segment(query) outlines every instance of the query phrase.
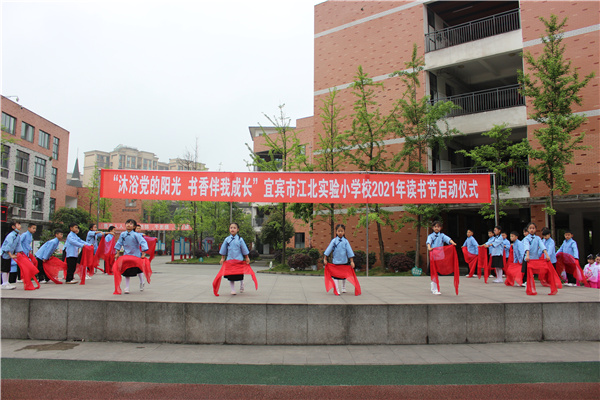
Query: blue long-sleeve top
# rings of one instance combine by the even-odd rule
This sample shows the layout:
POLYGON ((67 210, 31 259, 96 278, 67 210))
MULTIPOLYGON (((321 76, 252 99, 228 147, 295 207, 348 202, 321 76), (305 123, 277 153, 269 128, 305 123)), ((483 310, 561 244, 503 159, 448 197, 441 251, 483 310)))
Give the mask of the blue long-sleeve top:
POLYGON ((435 232, 428 235, 426 242, 426 246, 428 243, 433 248, 439 247, 443 246, 444 243, 449 244, 450 244, 451 238, 443 233, 442 232, 436 233, 435 232))
POLYGON ((468 252, 471 254, 478 255, 478 244, 476 240, 473 236, 469 236, 465 241, 462 247, 467 247, 468 252))
POLYGON ((102 236, 102 232, 92 231, 88 231, 86 238, 86 243, 87 243, 94 246, 94 252, 97 250, 99 242, 102 236))
POLYGON ((66 257, 78 257, 78 249, 84 246, 89 244, 79 238, 75 232, 71 231, 67 236, 65 248, 66 248, 66 257))
POLYGON ((511 245, 510 241, 507 239, 503 239, 504 254, 505 258, 508 258, 509 256, 510 249, 511 245))
POLYGON ((138 234, 133 231, 127 231, 122 233, 121 233, 117 242, 115 245, 115 250, 120 251, 122 247, 124 251, 124 255, 130 255, 138 257, 141 257, 141 252, 144 251, 144 252, 148 250, 148 245, 146 241, 141 234, 138 234))
POLYGON ((45 261, 49 259, 54 253, 58 247, 59 245, 59 239, 55 237, 55 238, 48 241, 43 244, 38 250, 35 254, 36 258, 38 258, 41 260, 45 261))
POLYGON ((328 256, 332 254, 332 264, 347 264, 349 259, 355 257, 355 255, 348 240, 344 237, 340 238, 340 236, 333 238, 324 253, 325 256, 328 256))
POLYGON ((502 235, 496 235, 498 236, 493 236, 489 242, 489 246, 490 254, 493 256, 503 256, 504 252, 504 239, 500 236, 502 235))
POLYGON ((247 246, 243 238, 238 235, 230 235, 224 240, 219 252, 220 255, 226 256, 226 260, 244 260, 244 256, 248 255, 249 251, 247 246))
POLYGON ((30 231, 27 231, 20 235, 20 239, 21 251, 27 255, 32 252, 32 249, 33 237, 30 231))
POLYGON ((529 250, 529 259, 538 259, 543 252, 546 248, 539 237, 531 234, 523 239, 524 249, 525 254, 529 250))
POLYGON ((547 238, 549 239, 542 239, 542 242, 546 248, 547 251, 550 257, 550 259, 551 263, 555 263, 557 262, 556 251, 555 243, 553 239, 551 238, 547 238))
POLYGON ((524 247, 523 242, 519 240, 515 240, 512 245, 513 247, 513 262, 521 264, 523 262, 524 256, 524 247))
POLYGON ((576 242, 572 239, 568 239, 570 240, 564 240, 561 246, 557 252, 558 253, 563 252, 572 256, 576 259, 579 259, 579 255, 578 248, 576 242))
POLYGON ((19 231, 15 229, 6 236, 4 241, 0 249, 2 253, 1 257, 5 259, 11 259, 9 253, 15 254, 21 251, 21 248, 19 238, 19 231))

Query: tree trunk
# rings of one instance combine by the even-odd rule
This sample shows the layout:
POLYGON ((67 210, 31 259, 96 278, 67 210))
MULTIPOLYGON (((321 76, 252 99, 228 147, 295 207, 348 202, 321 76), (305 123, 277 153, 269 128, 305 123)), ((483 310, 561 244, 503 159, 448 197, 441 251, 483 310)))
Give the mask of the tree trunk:
POLYGON ((421 266, 420 265, 420 236, 421 224, 422 216, 418 214, 417 219, 416 242, 415 265, 417 267, 421 266))
POLYGON ((285 231, 286 223, 285 225, 286 219, 286 203, 282 203, 282 258, 281 263, 284 264, 285 262, 285 252, 286 248, 285 231))
POLYGON ((331 206, 330 210, 330 222, 331 238, 334 238, 335 236, 335 224, 334 209, 334 205, 333 203, 329 205, 331 206))
MULTIPOLYGON (((386 267, 385 258, 385 250, 382 232, 381 224, 378 221, 376 224, 378 236, 378 240, 380 252, 380 259, 382 267, 382 271, 383 269, 385 272, 386 267)), ((379 206, 378 204, 375 208, 375 211, 378 215, 379 211, 379 206)), ((367 256, 368 258, 368 253, 367 256)))
POLYGON ((556 230, 555 219, 555 214, 556 212, 554 208, 554 195, 553 190, 550 190, 550 207, 552 211, 550 215, 550 221, 552 238, 557 242, 556 230))

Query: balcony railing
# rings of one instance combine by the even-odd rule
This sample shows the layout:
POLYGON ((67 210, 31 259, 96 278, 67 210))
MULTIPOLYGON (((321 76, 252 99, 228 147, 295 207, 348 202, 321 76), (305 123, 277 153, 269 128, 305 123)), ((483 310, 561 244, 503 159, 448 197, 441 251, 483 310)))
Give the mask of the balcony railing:
POLYGON ((432 32, 425 35, 426 52, 429 52, 485 38, 520 29, 520 20, 519 9, 506 12, 483 18, 437 31, 432 32))
POLYGON ((468 93, 437 99, 437 101, 451 101, 461 108, 453 110, 446 117, 452 117, 483 112, 488 111, 525 105, 525 98, 519 92, 520 85, 516 84, 498 88, 468 93))
POLYGON ((14 178, 17 182, 18 181, 25 183, 28 183, 28 175, 23 174, 15 171, 14 178))
MULTIPOLYGON (((529 173, 528 168, 511 168, 506 171, 506 177, 499 176, 499 180, 498 181, 499 185, 510 186, 529 186, 529 173)), ((468 167, 464 168, 453 168, 449 170, 445 170, 435 171, 437 173, 491 173, 489 169, 481 167, 475 167, 471 168, 468 167)))

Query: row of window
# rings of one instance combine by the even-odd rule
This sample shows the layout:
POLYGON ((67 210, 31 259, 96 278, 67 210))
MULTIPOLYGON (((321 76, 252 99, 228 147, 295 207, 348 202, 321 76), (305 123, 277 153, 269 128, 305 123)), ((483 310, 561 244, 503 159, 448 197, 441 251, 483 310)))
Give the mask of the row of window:
MULTIPOLYGON (((2 112, 2 130, 13 135, 16 135, 16 119, 8 114, 2 112)), ((22 120, 21 138, 32 143, 34 142, 35 127, 23 121, 22 120)), ((51 135, 39 129, 38 145, 46 149, 50 149, 50 143, 51 135)), ((52 158, 58 160, 60 139, 57 137, 52 137, 52 158)))
MULTIPOLYGON (((16 164, 15 171, 22 174, 29 175, 29 164, 30 154, 26 152, 17 149, 16 156, 16 164)), ((38 178, 45 181, 46 177, 46 167, 47 161, 46 159, 35 156, 34 165, 34 177, 38 178)), ((1 163, 2 168, 7 169, 9 168, 10 153, 11 149, 9 146, 2 144, 1 163)), ((52 167, 51 170, 50 184, 52 190, 56 190, 57 180, 57 168, 52 167)))
MULTIPOLYGON (((15 186, 14 188, 13 203, 17 204, 21 208, 26 208, 27 193, 27 189, 22 187, 15 186)), ((44 212, 44 192, 33 190, 32 203, 32 211, 37 212, 44 212)), ((56 198, 50 198, 49 206, 51 213, 55 211, 56 203, 56 198)), ((7 190, 6 184, 2 183, 2 198, 6 198, 7 190)))

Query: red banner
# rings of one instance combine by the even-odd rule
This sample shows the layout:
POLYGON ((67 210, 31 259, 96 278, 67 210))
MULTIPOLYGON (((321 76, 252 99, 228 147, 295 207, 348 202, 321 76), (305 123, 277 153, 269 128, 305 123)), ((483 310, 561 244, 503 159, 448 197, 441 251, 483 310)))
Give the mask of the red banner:
POLYGON ((470 203, 491 203, 490 174, 433 174, 377 173, 343 173, 247 172, 154 171, 144 170, 112 170, 102 169, 100 195, 104 198, 121 198, 149 200, 244 202, 328 203, 426 204, 431 203, 457 204, 470 203))
MULTIPOLYGON (((140 223, 141 229, 145 231, 176 231, 174 230, 188 231, 192 230, 191 226, 188 224, 177 225, 173 224, 164 224, 144 223, 140 223)), ((111 226, 115 226, 116 230, 121 231, 126 230, 125 223, 104 222, 100 222, 98 226, 99 229, 107 229, 111 226)))

